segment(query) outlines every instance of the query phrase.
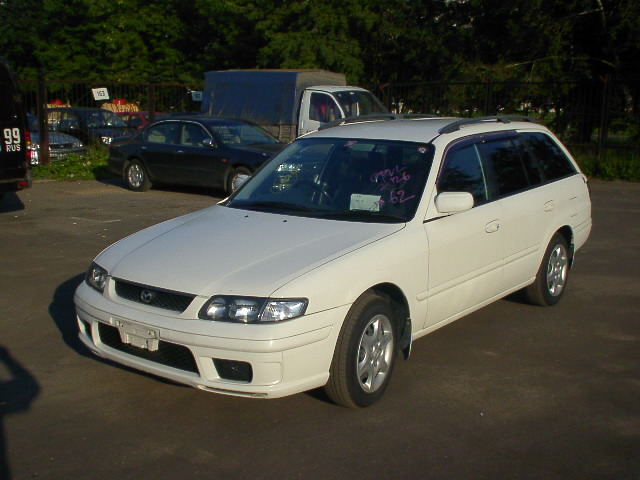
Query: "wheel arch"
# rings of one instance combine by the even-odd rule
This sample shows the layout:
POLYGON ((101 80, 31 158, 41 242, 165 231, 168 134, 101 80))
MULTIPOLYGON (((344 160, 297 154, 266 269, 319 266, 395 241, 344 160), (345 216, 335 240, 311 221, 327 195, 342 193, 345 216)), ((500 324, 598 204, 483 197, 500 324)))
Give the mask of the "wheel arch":
POLYGON ((372 287, 370 291, 386 299, 389 303, 395 315, 394 320, 397 324, 398 339, 397 340, 399 349, 403 352, 404 359, 408 359, 410 354, 412 342, 412 329, 411 314, 408 300, 401 288, 394 284, 390 283, 382 283, 372 287))
POLYGON ((124 161, 122 165, 122 175, 125 175, 126 170, 129 164, 133 162, 133 161, 137 161, 142 164, 144 168, 148 171, 146 163, 144 162, 140 156, 135 154, 130 154, 132 155, 127 156, 124 161))
POLYGON ((566 241, 569 248, 569 263, 570 269, 573 265, 574 261, 574 251, 575 253, 574 243, 573 239, 574 239, 573 231, 571 227, 566 225, 555 231, 551 238, 557 233, 562 235, 566 241))

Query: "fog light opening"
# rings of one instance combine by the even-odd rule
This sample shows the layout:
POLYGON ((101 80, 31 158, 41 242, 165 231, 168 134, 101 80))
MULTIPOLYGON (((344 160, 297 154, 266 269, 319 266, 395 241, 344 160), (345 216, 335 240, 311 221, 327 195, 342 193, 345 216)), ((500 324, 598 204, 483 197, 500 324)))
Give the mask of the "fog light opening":
POLYGON ((252 382, 253 374, 251 364, 247 362, 213 358, 213 362, 218 374, 221 379, 247 383, 252 382))

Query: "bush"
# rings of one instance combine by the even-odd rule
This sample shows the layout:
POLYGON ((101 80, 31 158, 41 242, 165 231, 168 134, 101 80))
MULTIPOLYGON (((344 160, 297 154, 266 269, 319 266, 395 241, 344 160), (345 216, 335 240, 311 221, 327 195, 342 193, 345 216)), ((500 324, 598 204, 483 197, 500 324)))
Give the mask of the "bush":
POLYGON ((48 165, 38 165, 33 167, 33 175, 35 179, 51 179, 63 181, 88 180, 99 180, 117 177, 107 169, 107 149, 100 147, 93 147, 84 155, 71 154, 64 160, 53 161, 48 165))
POLYGON ((640 181, 640 156, 639 152, 631 149, 622 149, 608 148, 605 155, 599 159, 597 150, 591 149, 591 151, 574 149, 574 155, 583 172, 588 176, 608 180, 612 180, 616 179, 636 182, 640 181))

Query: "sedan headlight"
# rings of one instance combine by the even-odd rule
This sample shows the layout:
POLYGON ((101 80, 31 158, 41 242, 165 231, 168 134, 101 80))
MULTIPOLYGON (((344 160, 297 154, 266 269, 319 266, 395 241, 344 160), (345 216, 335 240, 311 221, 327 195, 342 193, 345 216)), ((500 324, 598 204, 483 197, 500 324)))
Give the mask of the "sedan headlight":
POLYGON ((85 279, 87 284, 96 290, 102 293, 104 290, 106 283, 108 274, 106 270, 94 263, 92 264, 87 272, 85 279))
POLYGON ((308 299, 273 299, 258 297, 214 296, 200 309, 199 318, 207 320, 246 323, 269 323, 292 319, 301 316, 305 313, 308 302, 308 299))

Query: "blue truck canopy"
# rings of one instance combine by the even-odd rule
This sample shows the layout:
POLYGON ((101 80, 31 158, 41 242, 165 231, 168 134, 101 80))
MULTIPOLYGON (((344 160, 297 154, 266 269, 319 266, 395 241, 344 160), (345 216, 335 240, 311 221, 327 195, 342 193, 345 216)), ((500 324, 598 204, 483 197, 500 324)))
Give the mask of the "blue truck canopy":
POLYGON ((206 72, 201 113, 214 116, 247 120, 262 125, 292 125, 297 123, 302 93, 307 87, 323 85, 346 85, 345 75, 322 70, 230 70, 206 72))

